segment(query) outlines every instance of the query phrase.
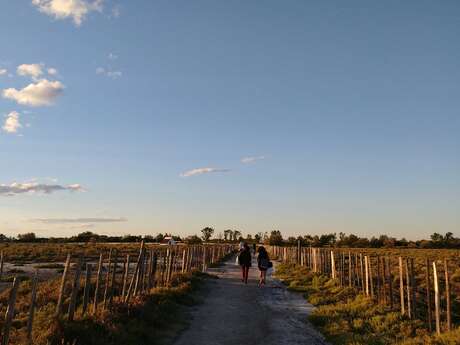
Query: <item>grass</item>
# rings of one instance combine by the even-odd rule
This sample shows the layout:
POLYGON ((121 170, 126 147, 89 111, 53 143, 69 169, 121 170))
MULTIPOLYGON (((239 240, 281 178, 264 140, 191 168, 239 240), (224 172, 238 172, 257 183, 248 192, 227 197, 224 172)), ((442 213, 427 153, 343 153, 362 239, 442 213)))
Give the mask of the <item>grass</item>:
MULTIPOLYGON (((56 345, 66 344, 85 345, 125 345, 129 344, 144 345, 163 345, 170 344, 177 333, 187 325, 185 307, 202 301, 199 292, 204 281, 209 275, 198 272, 175 275, 169 288, 154 288, 148 295, 135 297, 129 305, 119 302, 115 300, 110 310, 93 315, 81 316, 81 310, 76 310, 76 321, 70 322, 63 319, 58 320, 53 317, 57 299, 57 293, 60 279, 56 279, 40 284, 37 296, 37 309, 34 322, 33 345, 56 345)), ((14 320, 10 337, 10 343, 20 345, 26 344, 25 334, 31 286, 30 281, 24 281, 19 286, 16 305, 17 314, 14 320)), ((4 291, 0 296, 0 305, 6 306, 9 291, 4 291)), ((64 310, 67 310, 68 300, 65 300, 64 310)))
POLYGON ((309 272, 306 268, 288 264, 282 264, 277 267, 277 276, 292 290, 302 292, 307 300, 317 307, 309 317, 311 323, 318 328, 332 344, 376 345, 397 344, 405 345, 426 344, 441 345, 460 344, 460 327, 450 332, 437 336, 428 333, 423 322, 419 320, 411 320, 386 306, 375 304, 352 288, 338 286, 337 281, 309 272))

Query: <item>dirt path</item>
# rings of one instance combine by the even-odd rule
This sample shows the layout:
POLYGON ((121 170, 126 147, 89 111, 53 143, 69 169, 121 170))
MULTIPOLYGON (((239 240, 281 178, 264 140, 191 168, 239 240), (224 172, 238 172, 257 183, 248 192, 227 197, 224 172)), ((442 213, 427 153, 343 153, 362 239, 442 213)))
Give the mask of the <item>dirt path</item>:
POLYGON ((307 316, 313 308, 298 294, 287 291, 280 282, 270 279, 266 287, 262 288, 257 287, 258 271, 254 262, 250 272, 250 280, 247 286, 240 281, 240 269, 233 260, 226 263, 223 267, 209 271, 218 275, 220 279, 210 280, 210 290, 203 303, 195 308, 192 312, 192 319, 190 327, 179 336, 173 345, 238 345, 242 344, 259 345, 284 345, 307 344, 318 345, 327 344, 322 337, 311 325, 306 322, 307 316))

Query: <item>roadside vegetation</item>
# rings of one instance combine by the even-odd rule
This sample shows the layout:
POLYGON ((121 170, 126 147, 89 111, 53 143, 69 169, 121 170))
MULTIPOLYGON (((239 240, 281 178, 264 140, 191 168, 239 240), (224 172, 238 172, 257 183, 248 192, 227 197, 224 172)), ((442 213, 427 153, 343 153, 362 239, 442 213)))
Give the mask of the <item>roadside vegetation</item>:
POLYGON ((439 345, 449 345, 460 344, 460 328, 455 328, 451 331, 438 336, 429 333, 424 322, 417 320, 411 320, 386 306, 375 304, 352 287, 340 287, 336 280, 310 272, 308 269, 291 264, 279 264, 277 268, 276 276, 284 282, 291 290, 301 292, 309 302, 317 307, 308 319, 318 328, 332 344, 377 345, 395 344, 406 345, 426 344, 439 345))

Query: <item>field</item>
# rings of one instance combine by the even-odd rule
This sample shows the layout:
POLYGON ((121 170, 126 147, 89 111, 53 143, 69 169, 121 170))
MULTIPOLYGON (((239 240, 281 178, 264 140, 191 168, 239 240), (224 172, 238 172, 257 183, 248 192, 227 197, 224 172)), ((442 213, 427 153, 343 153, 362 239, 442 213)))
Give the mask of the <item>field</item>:
POLYGON ((334 344, 376 344, 411 343, 456 344, 460 343, 460 260, 459 250, 393 249, 372 249, 271 247, 272 255, 279 257, 284 263, 278 272, 279 277, 285 281, 291 289, 302 291, 310 302, 319 307, 310 319, 334 344))
POLYGON ((161 344, 180 323, 180 318, 176 312, 180 304, 193 302, 190 295, 199 284, 207 267, 215 264, 234 251, 232 245, 167 246, 149 245, 141 244, 17 244, 3 245, 1 262, 0 325, 2 332, 2 345, 11 344, 80 344, 91 345, 136 343, 161 344))

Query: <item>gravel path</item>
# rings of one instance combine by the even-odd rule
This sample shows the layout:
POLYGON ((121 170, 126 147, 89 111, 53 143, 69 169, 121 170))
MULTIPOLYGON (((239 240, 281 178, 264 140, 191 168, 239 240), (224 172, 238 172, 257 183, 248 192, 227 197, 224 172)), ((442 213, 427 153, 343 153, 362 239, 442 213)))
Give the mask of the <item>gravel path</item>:
POLYGON ((243 284, 240 279, 240 268, 231 260, 222 267, 208 271, 218 275, 220 279, 209 281, 209 292, 206 296, 205 302, 192 310, 192 319, 190 327, 177 338, 174 345, 238 345, 242 344, 259 345, 286 345, 307 344, 318 345, 327 344, 323 338, 306 320, 313 307, 305 302, 301 295, 287 291, 280 282, 270 279, 266 287, 262 288, 257 287, 258 271, 255 263, 250 270, 250 277, 248 285, 243 284))

